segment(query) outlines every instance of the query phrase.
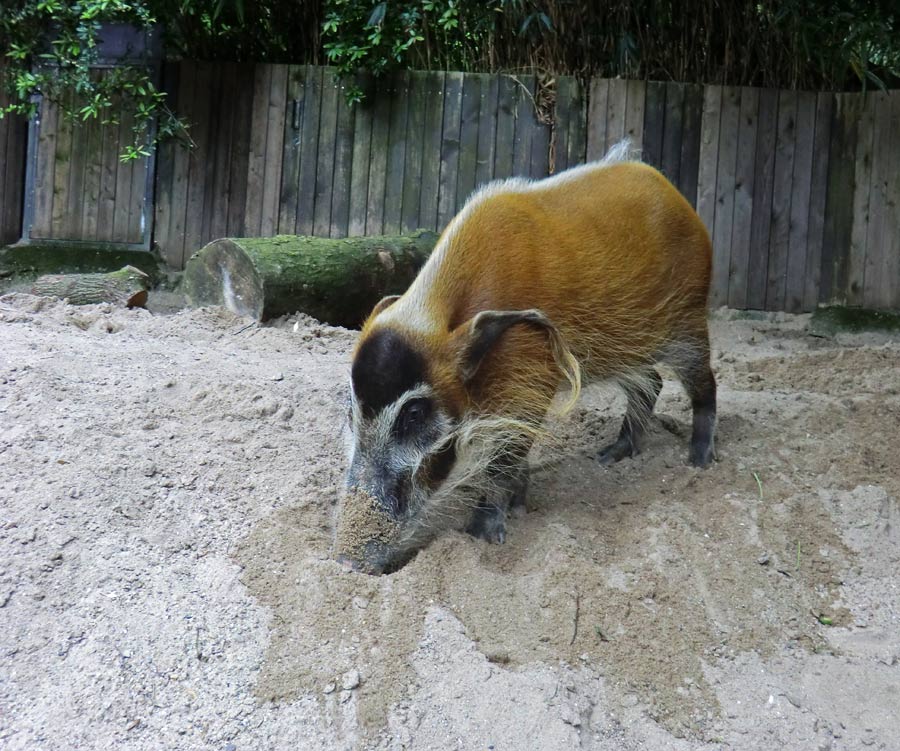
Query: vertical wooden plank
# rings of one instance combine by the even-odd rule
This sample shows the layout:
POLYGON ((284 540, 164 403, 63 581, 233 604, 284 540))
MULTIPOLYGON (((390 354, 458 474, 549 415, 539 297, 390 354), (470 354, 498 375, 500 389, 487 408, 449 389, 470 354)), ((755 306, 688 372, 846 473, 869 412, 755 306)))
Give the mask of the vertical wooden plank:
POLYGON ((827 183, 832 114, 834 97, 830 92, 820 92, 816 98, 815 124, 814 128, 811 188, 808 220, 807 256, 803 299, 801 310, 806 311, 814 310, 819 299, 821 279, 824 218, 827 183))
POLYGON ((481 101, 479 115, 476 178, 476 185, 480 186, 491 180, 494 175, 494 169, 497 123, 499 82, 501 78, 497 75, 491 75, 482 79, 481 101))
POLYGON ((721 109, 722 105, 722 86, 706 86, 704 96, 698 174, 697 211, 712 237, 715 221, 716 197, 716 187, 721 109))
POLYGON ((681 155, 681 150, 683 134, 683 126, 684 84, 671 82, 666 84, 665 124, 662 149, 662 171, 673 184, 678 185, 680 177, 681 155))
POLYGON ((736 178, 738 129, 740 114, 741 88, 729 86, 723 89, 719 136, 717 173, 715 194, 716 198, 715 217, 712 235, 713 247, 712 282, 710 294, 710 303, 714 306, 727 304, 729 296, 733 218, 736 178))
POLYGON ((322 97, 323 69, 315 66, 309 66, 306 73, 304 102, 300 140, 300 166, 296 230, 299 235, 313 235, 316 197, 316 186, 318 167, 318 146, 320 127, 322 97))
MULTIPOLYGON (((539 179, 546 177, 549 173, 551 126, 547 123, 541 122, 533 112, 531 123, 532 131, 530 153, 530 160, 528 173, 532 178, 539 179)), ((567 132, 567 142, 570 149, 571 142, 567 132)))
POLYGON ((785 305, 787 266, 789 243, 791 193, 796 123, 797 91, 780 91, 778 97, 778 120, 773 181, 772 223, 770 228, 768 278, 767 283, 766 308, 770 310, 783 310, 785 305))
MULTIPOLYGON (((52 222, 56 200, 54 195, 56 186, 54 175, 57 156, 62 155, 57 143, 58 136, 65 128, 58 106, 44 99, 41 105, 36 170, 33 189, 34 193, 33 214, 30 237, 35 238, 53 237, 52 222)), ((8 170, 13 164, 9 150, 13 144, 7 132, 7 138, 0 141, 0 151, 6 150, 8 157, 4 164, 8 170)), ((8 115, 0 122, 12 124, 12 117, 8 115)), ((64 169, 68 157, 67 153, 61 161, 61 168, 64 169)), ((64 206, 65 194, 61 193, 58 197, 64 206)), ((12 190, 8 198, 13 201, 12 190)), ((0 175, 5 180, 6 175, 0 175)))
MULTIPOLYGON (((315 207, 312 234, 322 237, 327 237, 330 231, 333 193, 339 89, 337 76, 333 68, 327 68, 323 71, 322 86, 322 99, 320 120, 315 189, 315 207)), ((399 195, 397 211, 399 215, 399 195)))
POLYGON ((393 79, 377 79, 374 88, 374 104, 371 143, 371 160, 369 168, 368 191, 366 214, 366 235, 382 235, 384 213, 392 102, 397 98, 392 95, 393 79))
POLYGON ((102 242, 111 242, 119 240, 113 235, 113 227, 116 204, 116 179, 119 150, 118 133, 118 126, 114 123, 106 123, 101 126, 101 153, 99 203, 97 210, 97 227, 96 238, 102 242))
MULTIPOLYGON (((76 239, 81 236, 82 226, 82 213, 84 194, 84 178, 87 165, 87 152, 86 143, 88 136, 88 124, 77 120, 71 123, 71 139, 68 181, 65 196, 65 209, 60 234, 54 234, 54 239, 76 239)), ((77 99, 73 98, 73 105, 77 105, 77 99)))
POLYGON ((679 179, 677 186, 692 206, 696 207, 701 133, 701 125, 703 106, 703 85, 687 84, 684 88, 684 95, 680 167, 679 179))
POLYGON ((854 197, 856 193, 855 176, 855 166, 859 124, 864 100, 861 94, 835 94, 829 145, 828 175, 822 252, 819 302, 841 301, 846 303, 845 292, 847 285, 849 257, 853 221, 854 197))
POLYGON ((600 159, 606 151, 607 135, 607 105, 609 93, 609 80, 604 78, 591 78, 588 99, 587 128, 587 160, 592 161, 600 159))
POLYGON ((896 178, 889 171, 893 164, 891 157, 892 132, 890 92, 880 91, 874 94, 875 104, 869 210, 869 219, 867 228, 864 285, 862 300, 864 306, 876 308, 889 307, 893 279, 886 278, 882 273, 885 256, 888 252, 890 231, 885 225, 896 225, 900 219, 898 207, 889 204, 890 183, 896 178))
MULTIPOLYGON (((69 219, 67 213, 68 193, 71 183, 73 135, 74 127, 64 116, 62 108, 57 108, 56 139, 54 155, 53 190, 54 196, 49 227, 41 227, 42 235, 34 235, 34 237, 64 237, 69 219)), ((62 95, 66 104, 71 105, 72 95, 62 95)))
POLYGON ((632 147, 639 151, 643 149, 643 127, 646 86, 644 81, 634 80, 628 80, 626 88, 625 136, 630 139, 632 147))
POLYGON ((206 167, 207 185, 204 198, 203 220, 201 234, 201 246, 215 239, 226 236, 230 196, 229 191, 230 185, 229 176, 230 166, 232 126, 231 110, 235 104, 232 98, 235 84, 234 77, 234 64, 221 63, 216 65, 213 71, 209 157, 206 167))
POLYGON ((610 79, 607 100, 607 126, 605 146, 603 152, 604 154, 614 145, 623 139, 626 134, 626 120, 627 86, 628 82, 622 79, 610 79))
POLYGON ((283 64, 272 65, 266 113, 266 143, 264 158, 262 203, 260 219, 260 235, 271 236, 277 233, 283 150, 284 121, 287 116, 287 96, 288 66, 283 64))
POLYGON ((532 138, 535 130, 536 120, 534 109, 535 76, 523 76, 518 78, 517 90, 514 144, 513 175, 518 176, 530 176, 532 138))
MULTIPOLYGON (((179 266, 183 266, 188 257, 202 246, 203 212, 206 191, 211 187, 206 184, 207 173, 206 167, 210 157, 209 149, 210 141, 209 136, 212 107, 211 97, 212 75, 212 63, 198 63, 195 68, 194 95, 191 108, 192 136, 195 146, 189 153, 188 162, 189 176, 188 180, 187 203, 184 232, 184 252, 179 266)), ((261 172, 258 179, 250 166, 248 170, 248 193, 258 197, 260 188, 261 172)), ((256 234, 258 230, 258 204, 254 201, 248 209, 255 208, 254 220, 249 224, 250 234, 256 234)), ((267 75, 268 69, 264 66, 257 66, 255 86, 259 84, 259 77, 267 75)), ((264 149, 264 145, 258 149, 260 154, 264 149)))
MULTIPOLYGON (((172 194, 175 174, 174 165, 174 154, 179 145, 176 140, 171 138, 163 141, 156 149, 156 165, 154 205, 155 216, 152 242, 160 253, 168 262, 170 217, 173 209, 172 194)), ((162 69, 162 89, 167 95, 167 106, 177 111, 178 107, 177 95, 180 63, 164 62, 162 69)), ((117 163, 114 177, 113 194, 116 195, 119 185, 118 166, 118 131, 116 135, 117 153, 117 163)), ((115 219, 117 213, 114 206, 111 232, 115 235, 115 219)))
POLYGON ((405 234, 418 229, 421 198, 420 191, 423 165, 424 133, 426 111, 426 73, 412 72, 410 76, 408 113, 407 118, 406 152, 402 195, 401 216, 401 229, 405 234))
POLYGON ((346 96, 346 87, 341 83, 338 93, 338 110, 335 152, 334 181, 332 192, 332 213, 329 237, 346 237, 348 232, 351 184, 355 117, 353 109, 348 103, 346 96))
POLYGON ((876 106, 878 101, 877 95, 871 91, 861 95, 863 102, 862 113, 858 123, 855 168, 855 190, 853 198, 853 220, 849 253, 847 259, 847 270, 845 298, 848 305, 862 305, 864 301, 866 244, 868 233, 868 226, 871 218, 870 207, 876 106))
POLYGON ((728 305, 733 308, 746 309, 748 301, 748 286, 750 270, 750 250, 753 207, 755 166, 757 138, 757 122, 759 103, 759 89, 746 87, 741 90, 739 120, 737 142, 737 156, 730 263, 728 305))
POLYGON ((456 204, 458 211, 475 189, 478 151, 478 130, 483 82, 488 78, 485 74, 469 73, 464 75, 461 110, 459 166, 458 170, 456 204))
POLYGON ((587 160, 587 105, 584 88, 576 78, 572 94, 568 132, 568 149, 567 160, 570 167, 582 164, 587 160))
MULTIPOLYGON (((361 236, 366 234, 366 220, 369 190, 369 176, 371 157, 372 126, 374 105, 370 98, 361 102, 355 103, 352 108, 354 120, 349 212, 347 236, 361 236)), ((370 74, 366 74, 361 77, 361 87, 363 91, 374 91, 370 74)))
POLYGON ((281 185, 279 193, 278 234, 295 234, 296 228, 301 154, 300 150, 306 73, 306 66, 290 65, 287 73, 286 108, 284 123, 281 185))
MULTIPOLYGON (((262 200, 265 171, 265 163, 269 91, 271 83, 272 66, 256 63, 254 73, 251 125, 247 173, 247 196, 244 223, 247 236, 254 237, 260 236, 262 217, 262 200)), ((192 163, 192 192, 194 172, 192 163)), ((198 87, 199 92, 205 91, 198 87)))
POLYGON ((425 124, 423 142, 423 158, 419 208, 419 227, 435 231, 438 229, 438 203, 440 180, 443 113, 444 103, 444 73, 440 71, 432 71, 425 74, 426 96, 425 124))
POLYGON ((888 131, 892 134, 889 150, 886 156, 886 167, 887 185, 885 195, 885 204, 884 241, 879 272, 884 284, 881 290, 881 297, 875 302, 878 306, 896 310, 900 309, 900 91, 895 89, 889 93, 890 107, 889 115, 890 121, 888 131))
MULTIPOLYGON (((187 215, 190 191, 191 150, 185 145, 175 145, 172 155, 173 169, 171 204, 168 213, 167 244, 162 246, 161 250, 168 263, 176 268, 181 268, 184 262, 186 238, 187 215)), ((191 139, 199 128, 195 113, 197 102, 195 96, 199 67, 197 63, 182 61, 179 65, 179 74, 177 99, 178 113, 185 116, 190 125, 191 139)), ((127 212, 121 211, 122 193, 126 179, 125 171, 120 163, 117 178, 117 236, 120 231, 119 227, 120 217, 124 217, 123 225, 127 225, 127 212)), ((127 123, 123 120, 122 127, 127 127, 127 123)), ((130 179, 128 186, 130 202, 130 179)), ((201 93, 199 100, 204 99, 201 93)))
POLYGON ((493 175, 497 178, 505 178, 511 176, 513 172, 513 157, 515 146, 515 113, 517 89, 517 84, 508 76, 503 75, 498 80, 498 102, 496 126, 495 154, 494 158, 493 175))
MULTIPOLYGON (((227 225, 227 237, 246 237, 245 219, 248 196, 247 189, 253 109, 255 66, 251 64, 240 64, 235 71, 236 81, 231 110, 228 114, 232 120, 232 135, 229 150, 229 195, 227 225)), ((250 200, 257 201, 259 196, 249 196, 250 200)), ((292 228, 287 231, 292 234, 295 230, 292 228)))
POLYGON ((747 308, 761 310, 766 307, 766 294, 768 285, 769 239, 771 226, 775 154, 777 135, 778 93, 775 89, 761 89, 759 93, 756 146, 750 235, 747 308))
POLYGON ((442 231, 457 212, 456 200, 457 182, 459 162, 459 151, 462 99, 463 77, 462 73, 447 73, 445 80, 445 98, 443 116, 443 129, 438 201, 438 228, 442 231))
MULTIPOLYGON (((24 204, 24 185, 27 156, 27 123, 23 117, 8 115, 0 121, 0 245, 18 241, 22 234, 22 224, 24 204)), ((0 86, 0 108, 10 102, 0 86)), ((55 184, 52 175, 47 189, 52 190, 55 184)), ((0 60, 0 80, 3 75, 3 64, 0 60)))
POLYGON ((386 180, 383 227, 384 234, 398 234, 401 229, 401 213, 406 154, 406 143, 409 85, 409 72, 402 72, 394 75, 386 180))
POLYGON ((456 211, 460 210, 475 188, 475 171, 478 165, 478 122, 481 111, 481 84, 486 75, 475 73, 467 73, 463 78, 462 108, 460 114, 459 139, 459 172, 456 179, 456 211))
POLYGON ((643 130, 644 134, 642 160, 662 171, 663 140, 666 116, 666 98, 667 84, 659 82, 651 81, 647 83, 643 130))
MULTIPOLYGON (((102 161, 102 149, 101 124, 98 119, 91 118, 84 122, 84 139, 80 145, 85 151, 85 164, 83 190, 81 201, 82 216, 80 233, 71 239, 96 241, 98 217, 97 212, 100 193, 100 173, 102 161)), ((91 73, 92 80, 99 82, 106 76, 101 70, 91 73)))
POLYGON ((554 111, 554 118, 552 152, 552 159, 549 165, 549 172, 557 173, 565 170, 570 166, 568 161, 569 147, 569 124, 575 97, 574 92, 576 81, 573 76, 558 76, 556 83, 556 97, 554 111))
POLYGON ((787 270, 785 292, 785 311, 796 312, 802 310, 806 279, 809 203, 811 193, 812 163, 815 123, 815 94, 810 92, 799 92, 797 102, 797 110, 792 181, 787 270))
MULTIPOLYGON (((131 187, 129 205, 129 214, 128 227, 125 241, 129 243, 138 244, 143 241, 145 223, 149 218, 152 222, 152 211, 149 205, 146 188, 147 171, 149 167, 149 160, 144 158, 133 161, 130 166, 130 175, 131 187)), ((191 254, 199 248, 190 249, 191 254)))

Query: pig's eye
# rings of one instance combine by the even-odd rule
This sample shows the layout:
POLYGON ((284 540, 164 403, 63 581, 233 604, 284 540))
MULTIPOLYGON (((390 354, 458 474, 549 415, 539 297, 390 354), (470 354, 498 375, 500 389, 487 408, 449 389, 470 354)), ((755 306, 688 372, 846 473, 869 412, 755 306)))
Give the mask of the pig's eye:
POLYGON ((431 413, 432 407, 430 400, 423 398, 418 398, 407 401, 402 408, 395 423, 395 430, 399 438, 407 438, 415 436, 423 427, 431 413))

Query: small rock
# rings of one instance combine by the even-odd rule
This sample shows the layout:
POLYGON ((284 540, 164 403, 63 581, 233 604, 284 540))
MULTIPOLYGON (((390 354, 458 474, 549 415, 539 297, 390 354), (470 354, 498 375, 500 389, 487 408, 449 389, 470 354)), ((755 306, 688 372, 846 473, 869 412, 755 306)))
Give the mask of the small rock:
POLYGON ((236 751, 237 746, 233 743, 230 742, 225 745, 224 750, 225 751, 236 751))
POLYGON ((336 684, 334 682, 330 682, 324 686, 323 693, 326 694, 330 694, 334 692, 336 688, 336 684))
POLYGON ((354 607, 365 610, 367 608, 369 603, 367 599, 359 596, 355 596, 352 600, 354 607))
POLYGON ((280 372, 272 376, 272 380, 276 382, 283 381, 284 379, 284 374, 280 372))
POLYGON ((344 690, 349 691, 357 688, 360 684, 360 676, 359 671, 354 669, 343 674, 341 681, 341 686, 344 690))
POLYGON ((340 692, 339 699, 339 703, 343 704, 347 703, 350 699, 353 693, 349 690, 344 690, 340 692))
POLYGON ((756 560, 759 565, 767 565, 770 561, 770 555, 767 553, 765 553, 756 560))
POLYGON ((798 697, 792 694, 789 693, 784 695, 788 702, 797 708, 801 708, 801 703, 798 697))

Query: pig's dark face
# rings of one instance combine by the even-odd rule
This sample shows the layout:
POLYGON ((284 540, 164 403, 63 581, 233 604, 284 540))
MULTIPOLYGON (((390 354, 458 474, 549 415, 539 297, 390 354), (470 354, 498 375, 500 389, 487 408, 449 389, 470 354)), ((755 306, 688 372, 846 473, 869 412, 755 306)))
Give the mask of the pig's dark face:
POLYGON ((336 555, 354 568, 377 573, 395 564, 423 541, 424 527, 421 514, 453 469, 456 462, 455 422, 442 405, 429 379, 425 358, 399 334, 386 328, 367 338, 358 351, 352 367, 348 441, 349 462, 347 489, 336 545, 336 555), (354 527, 365 525, 379 533, 364 541, 363 529, 350 532, 348 524, 354 527))

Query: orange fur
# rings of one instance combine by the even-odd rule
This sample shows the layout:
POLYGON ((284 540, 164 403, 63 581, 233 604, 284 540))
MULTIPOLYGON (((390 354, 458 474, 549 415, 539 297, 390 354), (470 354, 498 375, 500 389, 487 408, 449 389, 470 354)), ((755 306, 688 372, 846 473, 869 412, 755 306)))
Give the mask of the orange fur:
POLYGON ((456 415, 471 409, 483 413, 504 413, 527 419, 541 420, 562 378, 551 354, 546 332, 519 324, 502 336, 483 362, 474 380, 465 387, 459 380, 458 365, 467 330, 465 323, 482 310, 540 309, 557 328, 589 379, 610 378, 653 362, 667 345, 688 340, 707 342, 706 305, 711 265, 711 244, 702 221, 681 194, 656 170, 639 162, 621 162, 579 169, 575 175, 532 183, 515 183, 490 189, 476 196, 444 233, 430 262, 404 296, 373 314, 364 326, 360 341, 381 325, 398 327, 426 354, 435 388, 447 408, 456 415))

